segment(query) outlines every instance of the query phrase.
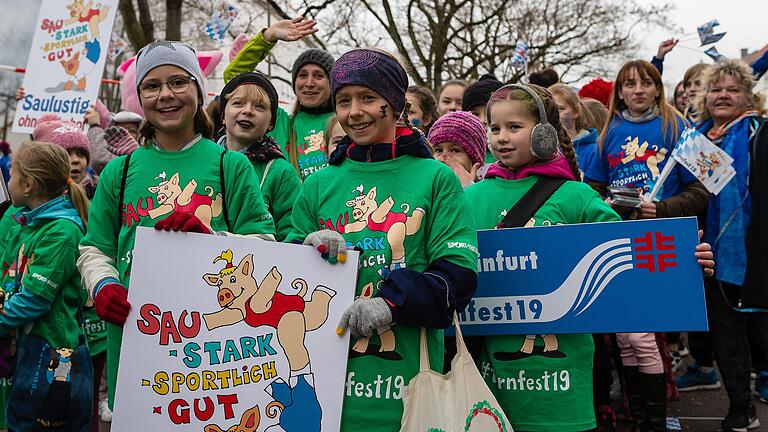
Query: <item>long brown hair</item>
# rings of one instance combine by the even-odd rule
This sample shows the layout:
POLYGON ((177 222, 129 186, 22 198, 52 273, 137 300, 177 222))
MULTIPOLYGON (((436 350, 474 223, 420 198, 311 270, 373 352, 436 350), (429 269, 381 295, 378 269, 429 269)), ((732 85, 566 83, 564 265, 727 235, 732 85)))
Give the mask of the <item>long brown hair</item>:
MULTIPOLYGON (((530 84, 526 86, 534 91, 542 101, 546 112, 547 120, 557 131, 560 148, 568 163, 575 180, 581 178, 572 141, 559 119, 559 111, 554 98, 549 91, 544 88, 537 85, 530 84)), ((536 122, 540 124, 541 120, 538 107, 532 96, 522 89, 511 87, 503 87, 492 95, 487 105, 488 122, 491 122, 490 112, 493 105, 503 101, 517 101, 523 103, 526 113, 536 122)))
POLYGON ((667 102, 661 77, 657 69, 650 62, 643 60, 633 60, 625 63, 620 69, 614 82, 608 109, 608 117, 598 139, 598 152, 602 154, 604 143, 610 124, 615 118, 619 118, 624 110, 628 109, 627 105, 619 96, 622 87, 633 71, 643 79, 650 79, 656 87, 658 94, 654 102, 658 108, 662 123, 662 132, 665 140, 669 139, 676 141, 679 137, 678 122, 687 123, 683 115, 667 102))
POLYGON ((35 186, 35 194, 50 199, 56 198, 69 191, 70 199, 86 227, 90 203, 85 192, 82 187, 72 181, 70 177, 70 166, 68 153, 62 147, 50 143, 35 141, 26 141, 14 154, 13 163, 14 175, 18 175, 22 178, 31 180, 35 186))

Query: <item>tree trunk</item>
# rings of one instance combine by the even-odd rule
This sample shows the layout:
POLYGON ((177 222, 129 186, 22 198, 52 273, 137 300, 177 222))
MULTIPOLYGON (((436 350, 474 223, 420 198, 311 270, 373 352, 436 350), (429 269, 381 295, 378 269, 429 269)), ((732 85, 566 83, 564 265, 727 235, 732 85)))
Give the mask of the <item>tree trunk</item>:
POLYGON ((144 36, 145 44, 149 44, 155 40, 154 31, 154 25, 151 14, 149 6, 147 0, 137 0, 138 4, 139 14, 139 18, 144 36))
POLYGON ((142 27, 137 19, 135 9, 132 0, 120 0, 118 6, 122 18, 125 31, 128 39, 136 51, 137 51, 148 43, 145 37, 145 34, 142 27))
POLYGON ((181 22, 182 0, 166 0, 166 34, 165 36, 166 40, 177 41, 181 41, 181 22))

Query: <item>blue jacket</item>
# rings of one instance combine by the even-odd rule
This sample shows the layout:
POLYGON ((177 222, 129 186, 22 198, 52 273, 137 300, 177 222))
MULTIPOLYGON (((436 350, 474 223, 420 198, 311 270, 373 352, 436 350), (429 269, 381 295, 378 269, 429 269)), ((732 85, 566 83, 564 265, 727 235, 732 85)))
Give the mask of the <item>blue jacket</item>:
POLYGON ((597 144, 599 136, 595 128, 590 128, 587 135, 574 139, 573 143, 577 161, 580 170, 584 173, 588 172, 589 168, 594 161, 595 156, 597 149, 597 144))
POLYGON ((0 172, 5 183, 7 184, 9 182, 10 174, 11 163, 11 159, 10 155, 5 155, 0 158, 0 172))

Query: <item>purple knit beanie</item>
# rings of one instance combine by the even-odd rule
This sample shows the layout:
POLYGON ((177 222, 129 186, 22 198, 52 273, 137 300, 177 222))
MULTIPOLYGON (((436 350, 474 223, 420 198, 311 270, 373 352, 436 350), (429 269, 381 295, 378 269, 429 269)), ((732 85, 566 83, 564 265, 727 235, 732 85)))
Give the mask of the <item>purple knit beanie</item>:
POLYGON ((331 97, 335 107, 335 94, 342 87, 346 85, 357 85, 369 88, 383 97, 399 115, 403 110, 405 105, 405 96, 408 85, 408 75, 398 61, 388 55, 378 51, 366 49, 354 49, 342 55, 336 62, 331 71, 331 97))
POLYGON ((485 160, 486 152, 486 130, 482 123, 475 115, 470 112, 462 111, 456 111, 447 113, 434 122, 429 131, 428 140, 431 144, 435 145, 446 142, 452 142, 460 146, 469 157, 472 164, 481 163, 485 160))

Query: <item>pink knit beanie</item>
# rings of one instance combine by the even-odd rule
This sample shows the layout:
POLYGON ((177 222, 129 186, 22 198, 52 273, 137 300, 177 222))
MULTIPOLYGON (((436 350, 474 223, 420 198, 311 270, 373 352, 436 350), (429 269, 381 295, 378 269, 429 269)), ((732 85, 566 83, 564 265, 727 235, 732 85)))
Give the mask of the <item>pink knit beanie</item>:
POLYGON ((482 123, 475 115, 470 112, 462 111, 456 111, 447 113, 434 122, 429 131, 428 139, 431 144, 436 145, 445 142, 452 142, 460 146, 469 157, 473 164, 481 163, 485 160, 486 152, 486 141, 487 139, 486 130, 482 123))
POLYGON ((85 154, 88 161, 90 162, 90 145, 87 137, 85 133, 73 123, 69 122, 63 122, 58 116, 47 114, 38 119, 32 135, 34 140, 46 142, 58 145, 66 150, 75 149, 81 149, 85 154))

